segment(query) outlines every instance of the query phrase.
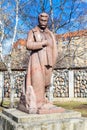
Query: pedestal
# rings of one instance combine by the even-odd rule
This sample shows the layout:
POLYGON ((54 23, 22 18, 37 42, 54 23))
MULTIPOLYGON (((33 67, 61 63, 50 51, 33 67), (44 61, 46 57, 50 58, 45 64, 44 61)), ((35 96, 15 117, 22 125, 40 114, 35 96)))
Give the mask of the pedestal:
MULTIPOLYGON (((87 129, 83 129, 79 129, 79 127, 81 128, 81 120, 84 124, 85 121, 87 124, 87 120, 83 119, 81 119, 81 113, 73 111, 67 110, 63 112, 50 114, 28 114, 23 112, 16 109, 4 109, 0 117, 1 121, 0 124, 0 130, 74 130, 72 129, 76 130, 78 129, 74 129, 74 123, 79 130, 87 130, 87 129)), ((85 123, 85 128, 87 128, 86 125, 85 123)), ((84 126, 83 124, 82 128, 84 126)))

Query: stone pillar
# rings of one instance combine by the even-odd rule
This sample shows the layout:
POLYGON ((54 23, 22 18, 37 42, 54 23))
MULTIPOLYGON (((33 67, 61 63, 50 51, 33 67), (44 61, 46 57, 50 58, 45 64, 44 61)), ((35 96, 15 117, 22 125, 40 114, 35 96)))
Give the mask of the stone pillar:
POLYGON ((53 80, 54 74, 52 74, 51 79, 51 85, 49 89, 49 101, 52 101, 53 99, 53 91, 54 87, 53 84, 53 80))
POLYGON ((10 81, 11 79, 10 86, 11 91, 10 96, 10 107, 13 108, 14 106, 14 95, 15 91, 14 84, 14 80, 13 73, 11 73, 10 76, 10 81))
POLYGON ((4 97, 3 92, 3 91, 4 87, 3 89, 4 80, 4 76, 3 72, 0 72, 0 103, 2 100, 3 95, 4 97))
POLYGON ((74 74, 73 70, 69 70, 69 98, 74 98, 74 74))

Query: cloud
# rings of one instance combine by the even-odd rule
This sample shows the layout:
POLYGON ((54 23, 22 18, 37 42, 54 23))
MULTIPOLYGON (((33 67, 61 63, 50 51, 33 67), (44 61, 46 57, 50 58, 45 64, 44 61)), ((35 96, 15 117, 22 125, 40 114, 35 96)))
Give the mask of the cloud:
POLYGON ((83 2, 87 3, 87 0, 81 0, 81 2, 83 2))

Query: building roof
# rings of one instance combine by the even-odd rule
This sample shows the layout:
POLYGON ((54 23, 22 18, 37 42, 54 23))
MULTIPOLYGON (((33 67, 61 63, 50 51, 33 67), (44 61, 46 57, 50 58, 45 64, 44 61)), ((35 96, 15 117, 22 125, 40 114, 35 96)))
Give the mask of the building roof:
POLYGON ((56 36, 57 40, 62 38, 67 39, 67 37, 71 37, 69 38, 74 37, 76 37, 87 36, 87 30, 78 30, 80 31, 70 32, 63 34, 56 34, 56 36))
POLYGON ((19 46, 17 45, 26 46, 26 39, 19 39, 13 44, 13 48, 17 48, 19 46))

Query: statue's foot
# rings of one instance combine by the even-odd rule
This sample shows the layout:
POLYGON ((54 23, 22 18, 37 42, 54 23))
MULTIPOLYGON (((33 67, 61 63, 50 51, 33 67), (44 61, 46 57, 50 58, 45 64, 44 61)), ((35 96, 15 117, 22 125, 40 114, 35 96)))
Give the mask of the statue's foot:
POLYGON ((37 108, 41 109, 42 107, 43 109, 43 106, 48 104, 52 105, 52 104, 46 97, 45 99, 37 103, 37 108))

